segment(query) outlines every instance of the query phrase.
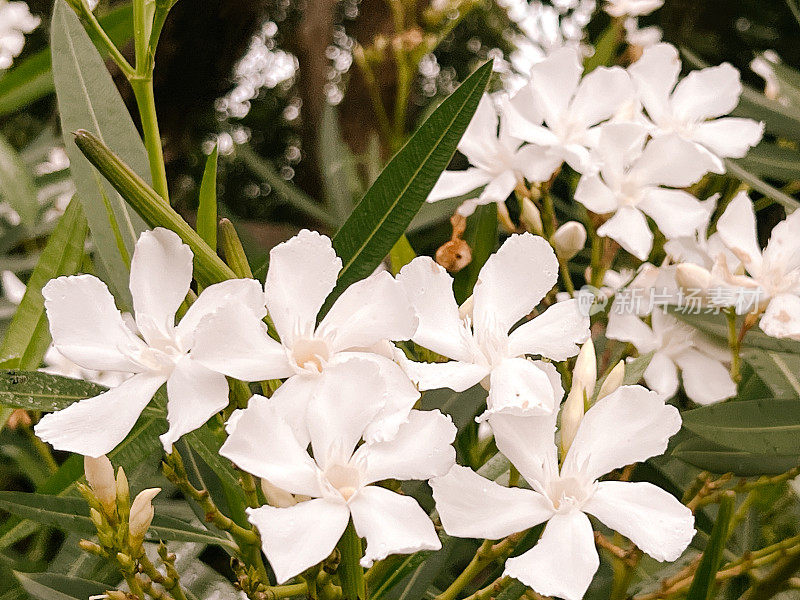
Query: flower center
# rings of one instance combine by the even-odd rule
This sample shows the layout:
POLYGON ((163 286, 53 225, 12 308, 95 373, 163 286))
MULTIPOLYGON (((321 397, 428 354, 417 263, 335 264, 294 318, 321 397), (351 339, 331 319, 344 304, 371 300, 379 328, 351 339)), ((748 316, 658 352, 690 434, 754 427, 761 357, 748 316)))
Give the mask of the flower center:
POLYGON ((551 481, 548 486, 547 494, 554 508, 558 512, 568 512, 574 509, 579 509, 583 504, 590 497, 591 491, 585 484, 575 477, 567 477, 563 478, 559 477, 551 481))
POLYGON ((331 353, 328 345, 324 340, 316 338, 300 338, 295 340, 292 346, 291 355, 292 360, 298 368, 306 372, 321 373, 324 365, 331 358, 331 353))
POLYGON ((330 484, 342 497, 346 502, 352 497, 361 486, 361 475, 359 469, 353 466, 336 463, 325 469, 325 476, 330 484))

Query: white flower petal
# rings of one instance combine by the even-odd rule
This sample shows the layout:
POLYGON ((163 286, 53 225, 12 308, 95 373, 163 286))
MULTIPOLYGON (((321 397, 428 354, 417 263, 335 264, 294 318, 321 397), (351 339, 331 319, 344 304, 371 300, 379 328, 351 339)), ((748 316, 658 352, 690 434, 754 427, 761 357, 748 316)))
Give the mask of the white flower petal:
POLYGON ((288 377, 270 397, 270 402, 280 416, 290 427, 300 446, 306 448, 310 442, 306 418, 308 403, 321 379, 321 375, 307 374, 299 374, 288 377))
POLYGON ((571 118, 588 128, 611 117, 633 94, 633 87, 628 73, 620 67, 598 67, 588 74, 581 80, 569 109, 571 118))
POLYGON ((644 482, 631 482, 609 481, 598 483, 592 496, 583 507, 585 511, 596 517, 609 528, 620 533, 631 540, 644 552, 659 561, 676 561, 694 538, 694 518, 690 509, 683 505, 673 496, 652 484, 644 482))
POLYGON ((669 99, 670 93, 677 81, 681 68, 681 64, 677 49, 670 44, 660 43, 645 49, 640 59, 628 68, 629 73, 637 88, 643 105, 651 119, 658 122, 668 116, 670 111, 669 99))
POLYGON ((522 174, 529 182, 544 182, 548 181, 562 163, 562 160, 551 152, 548 148, 532 144, 523 147, 517 151, 514 157, 514 167, 517 172, 522 174))
POLYGON ((613 191, 605 184, 598 174, 582 175, 575 192, 575 200, 579 202, 592 212, 599 214, 604 214, 614 212, 618 206, 617 198, 613 191))
POLYGON ((761 271, 762 255, 758 242, 754 209, 751 201, 746 192, 740 192, 730 202, 717 222, 717 233, 724 243, 743 263, 748 272, 756 278, 761 271))
POLYGON ((444 199, 457 197, 468 193, 487 184, 491 181, 492 177, 488 172, 478 168, 471 167, 465 170, 457 171, 445 171, 441 174, 434 187, 428 196, 426 201, 430 203, 444 199))
POLYGON ((54 345, 63 356, 87 369, 133 372, 141 371, 141 366, 128 357, 131 353, 143 350, 146 346, 125 324, 106 285, 96 277, 89 275, 78 275, 54 279, 47 283, 42 290, 54 345))
POLYGON ((558 277, 558 263, 554 252, 548 243, 542 238, 528 233, 512 235, 487 261, 482 268, 474 288, 474 321, 476 329, 490 327, 507 332, 510 327, 531 311, 555 284, 558 277))
POLYGON ((592 406, 585 415, 565 459, 561 472, 563 476, 573 475, 595 480, 615 469, 659 455, 666 450, 669 438, 681 428, 681 418, 677 409, 664 403, 657 393, 649 391, 640 386, 622 386, 592 406))
POLYGON ((637 315, 632 312, 621 312, 624 307, 616 306, 609 312, 609 317, 606 335, 609 339, 630 342, 634 345, 639 352, 644 354, 652 351, 656 349, 657 341, 652 329, 640 319, 637 315))
POLYGON ((453 294, 453 279, 446 270, 429 257, 422 256, 414 259, 402 268, 396 279, 402 285, 418 317, 418 327, 412 338, 415 343, 444 356, 457 360, 470 360, 470 351, 465 339, 466 330, 459 314, 459 309, 453 294))
POLYGON ((578 86, 582 72, 582 68, 576 48, 564 47, 555 51, 542 61, 533 66, 531 70, 530 86, 545 121, 551 126, 567 108, 578 86))
MULTIPOLYGON (((192 346, 194 334, 202 319, 229 304, 235 304, 249 309, 260 319, 266 315, 263 291, 259 282, 253 279, 231 279, 206 287, 190 307, 177 326, 178 333, 187 348, 192 346)), ((237 310, 232 307, 225 310, 237 310)))
POLYGON ((364 464, 363 481, 366 484, 386 479, 411 480, 425 480, 445 474, 455 462, 455 451, 451 445, 457 432, 451 418, 438 411, 422 411, 412 410, 406 423, 401 425, 394 438, 388 441, 364 444, 355 452, 354 459, 364 464))
POLYGON ((613 217, 604 223, 597 231, 598 235, 612 238, 617 242, 627 251, 640 260, 646 260, 652 248, 653 235, 642 212, 633 207, 624 206, 615 213, 613 217))
POLYGON ((189 247, 183 243, 177 234, 165 228, 158 228, 142 233, 137 241, 131 262, 130 277, 130 286, 137 325, 145 340, 170 332, 174 326, 176 312, 188 293, 192 278, 192 265, 193 255, 189 247))
POLYGON ((247 508, 249 520, 258 528, 261 535, 263 550, 274 572, 278 583, 282 584, 297 575, 327 558, 335 548, 346 528, 350 517, 350 512, 344 503, 338 503, 323 499, 314 499, 285 508, 263 506, 255 509, 247 508))
POLYGON ((319 334, 333 340, 331 344, 334 351, 342 351, 357 347, 361 348, 369 347, 382 340, 400 341, 410 339, 417 327, 417 321, 414 309, 410 304, 403 288, 387 271, 381 271, 351 285, 337 299, 319 326, 319 334))
POLYGON ((715 165, 707 154, 698 149, 697 145, 674 134, 656 136, 646 145, 642 154, 631 169, 628 176, 643 185, 678 187, 686 187, 697 182, 708 172, 714 170, 715 165))
POLYGON ((550 414, 556 408, 556 400, 550 380, 546 373, 537 366, 530 360, 523 358, 513 358, 504 360, 497 366, 493 368, 490 377, 490 387, 487 403, 487 410, 483 417, 499 412, 503 412, 518 415, 541 414, 550 414))
MULTIPOLYGON (((698 404, 706 405, 721 401, 735 396, 737 392, 737 386, 731 377, 728 369, 720 360, 713 358, 704 353, 690 348, 674 358, 681 371, 683 386, 688 397, 698 404)), ((797 314, 800 316, 800 306, 797 314)))
POLYGON ((558 475, 558 461, 557 450, 554 439, 557 415, 554 410, 552 415, 523 417, 500 413, 492 414, 489 420, 498 449, 518 470, 529 484, 534 486, 538 483, 540 489, 558 475))
POLYGON ((367 543, 364 556, 361 561, 361 566, 368 567, 391 554, 409 554, 424 550, 440 550, 441 544, 433 524, 428 516, 414 499, 408 496, 403 496, 380 487, 370 486, 359 490, 349 503, 353 523, 358 536, 366 538, 367 543))
POLYGON ((194 337, 194 342, 191 357, 210 369, 244 381, 254 381, 284 378, 295 372, 288 360, 285 348, 281 344, 270 337, 264 324, 256 315, 242 305, 231 304, 225 309, 208 316, 200 323, 194 337))
POLYGON ((249 399, 248 407, 237 413, 237 417, 233 423, 229 423, 229 436, 221 448, 219 454, 235 463, 238 467, 258 477, 267 479, 273 484, 291 493, 317 497, 321 495, 318 478, 318 467, 295 437, 291 428, 281 416, 278 410, 269 399, 256 395, 249 399))
MULTIPOLYGON (((800 269, 800 238, 797 234, 800 229, 800 211, 794 211, 785 219, 777 224, 771 232, 769 241, 763 255, 764 259, 771 265, 782 268, 783 272, 788 275, 793 271, 800 269)), ((793 292, 800 294, 800 281, 793 287, 793 292)))
POLYGON ((385 405, 386 386, 377 362, 353 358, 344 362, 328 365, 320 376, 308 405, 306 418, 313 454, 318 465, 324 470, 329 461, 345 461, 349 459, 368 425, 385 405))
POLYGON ((590 521, 582 512, 575 510, 570 512, 556 514, 549 520, 539 541, 531 550, 517 557, 508 559, 504 574, 513 577, 543 596, 556 596, 565 600, 582 600, 599 566, 599 557, 594 545, 594 535, 590 521))
POLYGON ((455 465, 446 475, 432 479, 430 483, 438 512, 445 530, 451 536, 482 539, 498 539, 530 528, 549 519, 553 512, 546 498, 537 492, 519 488, 507 488, 483 477, 468 468, 455 465))
POLYGON ((518 356, 524 354, 537 354, 556 361, 562 361, 578 353, 580 344, 586 341, 590 335, 589 326, 590 317, 582 312, 577 300, 570 299, 551 306, 540 315, 514 330, 509 337, 509 351, 512 356, 518 356))
POLYGON ((335 286, 338 274, 342 267, 342 262, 336 255, 329 238, 316 232, 302 230, 293 238, 271 249, 269 266, 265 283, 266 306, 283 343, 289 345, 294 336, 311 334, 315 327, 317 315, 327 297, 335 286))
POLYGON ((481 193, 478 200, 483 204, 487 204, 490 202, 505 202, 508 197, 514 190, 518 183, 519 179, 515 172, 507 169, 492 179, 492 180, 481 193))
POLYGON ((79 401, 60 411, 45 415, 35 427, 35 434, 44 441, 49 443, 56 449, 72 452, 96 458, 111 451, 121 442, 134 426, 141 413, 156 392, 166 380, 166 376, 156 373, 140 373, 98 396, 79 401))
POLYGON ((671 98, 672 107, 675 114, 681 118, 692 121, 700 121, 728 114, 737 106, 742 90, 739 71, 727 62, 723 64, 690 72, 686 77, 677 84, 671 98))
POLYGON ((474 114, 467 128, 458 145, 458 150, 468 158, 473 165, 484 162, 487 154, 486 149, 498 135, 498 116, 490 94, 484 94, 481 98, 474 114))
POLYGON ((677 367, 671 358, 663 352, 656 352, 653 356, 643 375, 645 382, 649 388, 656 392, 664 399, 670 399, 677 393, 679 385, 677 367))
POLYGON ((771 299, 767 308, 759 323, 760 328, 768 335, 777 338, 798 338, 800 335, 800 297, 793 294, 780 294, 771 299))
POLYGON ((764 124, 751 119, 727 117, 697 125, 691 138, 705 146, 718 156, 723 157, 741 158, 745 156, 751 147, 759 144, 764 132, 764 124))
POLYGON ((669 239, 692 236, 696 230, 706 222, 707 214, 699 200, 690 194, 681 190, 654 188, 647 191, 645 198, 639 204, 639 208, 653 219, 661 232, 669 239))
POLYGON ((228 384, 224 375, 210 370, 186 356, 177 362, 175 368, 167 381, 168 402, 167 407, 168 432, 159 437, 167 453, 171 452, 172 445, 182 436, 200 427, 212 416, 228 405, 228 384))
POLYGON ((459 392, 467 390, 480 382, 489 374, 490 370, 488 366, 466 362, 452 361, 441 363, 427 363, 408 361, 402 365, 408 375, 417 385, 420 390, 428 390, 446 388, 459 392))

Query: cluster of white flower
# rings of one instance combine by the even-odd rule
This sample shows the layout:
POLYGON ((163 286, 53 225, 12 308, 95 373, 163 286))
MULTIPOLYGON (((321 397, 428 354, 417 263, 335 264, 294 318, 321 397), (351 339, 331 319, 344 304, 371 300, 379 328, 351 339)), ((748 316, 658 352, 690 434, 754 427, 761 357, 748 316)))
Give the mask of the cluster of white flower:
POLYGON ((281 583, 327 558, 351 520, 358 535, 367 539, 364 567, 391 554, 441 548, 432 520, 413 499, 373 484, 387 479, 431 481, 443 529, 450 535, 494 539, 550 521, 538 546, 506 564, 506 572, 539 592, 576 600, 583 595, 599 564, 587 512, 625 535, 658 560, 676 559, 694 534, 692 513, 667 493, 647 483, 596 482, 613 469, 662 453, 680 426, 680 415, 657 394, 638 386, 620 386, 622 378, 609 376, 584 418, 584 399, 594 397, 596 369, 591 341, 585 344, 561 420, 561 467, 554 435, 564 390, 553 361, 566 361, 589 339, 589 318, 579 311, 576 299, 560 302, 520 325, 556 283, 558 267, 555 253, 543 238, 527 233, 512 236, 483 266, 471 300, 459 307, 454 300, 451 275, 427 257, 416 258, 395 277, 382 270, 350 286, 320 315, 342 267, 329 238, 306 230, 272 250, 264 289, 255 279, 235 279, 207 287, 174 324, 192 279, 192 254, 175 233, 161 228, 141 234, 132 259, 130 285, 136 317, 126 323, 104 283, 90 275, 62 277, 47 283, 43 292, 55 348, 84 368, 130 373, 129 378, 109 391, 42 418, 35 432, 55 447, 98 458, 122 441, 157 390, 166 382, 169 430, 161 438, 167 453, 179 437, 195 429, 228 405, 227 375, 244 381, 285 380, 270 398, 255 396, 227 421, 228 438, 219 453, 261 479, 272 505, 249 510, 250 521, 260 530, 264 551, 281 583), (484 414, 502 451, 533 490, 500 487, 455 464, 455 425, 442 412, 415 410, 421 390, 446 387, 463 391, 480 382, 489 392, 484 414), (450 361, 429 363, 411 361, 394 342, 411 340, 450 361))
POLYGON ((32 15, 27 4, 21 1, 12 1, 0 0, 0 71, 7 69, 13 64, 13 60, 21 53, 25 43, 25 35, 35 30, 40 24, 40 18, 32 15))

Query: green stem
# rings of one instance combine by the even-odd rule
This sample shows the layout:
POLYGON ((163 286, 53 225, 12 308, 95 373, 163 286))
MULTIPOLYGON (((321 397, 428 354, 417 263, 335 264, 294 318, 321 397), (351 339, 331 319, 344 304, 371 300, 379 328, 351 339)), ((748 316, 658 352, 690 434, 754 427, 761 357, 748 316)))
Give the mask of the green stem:
POLYGON ((560 270, 563 282, 566 290, 570 295, 570 296, 574 297, 575 293, 575 287, 569 271, 569 266, 567 261, 557 255, 560 270))
POLYGON ((731 378, 738 384, 741 380, 741 374, 740 370, 741 366, 740 345, 739 335, 737 329, 736 314, 734 308, 725 309, 727 321, 728 331, 728 341, 730 348, 732 357, 730 370, 731 378))
POLYGON ((147 151, 154 190, 166 201, 169 202, 169 195, 164 160, 162 143, 158 125, 155 102, 152 73, 145 76, 131 78, 130 82, 133 89, 139 111, 144 137, 144 143, 147 151))
POLYGON ((341 556, 341 562, 338 570, 343 594, 343 600, 366 600, 366 586, 363 567, 359 564, 363 554, 362 542, 355 529, 351 519, 338 545, 341 556))
POLYGON ((135 70, 124 57, 105 31, 93 13, 89 8, 86 0, 80 0, 82 10, 80 16, 86 28, 91 30, 97 37, 103 49, 105 49, 129 81, 135 74, 135 70))

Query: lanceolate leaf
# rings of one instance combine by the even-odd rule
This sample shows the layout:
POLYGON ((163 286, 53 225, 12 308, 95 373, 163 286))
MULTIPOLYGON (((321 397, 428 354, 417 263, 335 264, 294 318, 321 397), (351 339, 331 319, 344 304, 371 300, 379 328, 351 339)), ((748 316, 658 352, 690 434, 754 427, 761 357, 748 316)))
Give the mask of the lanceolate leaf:
POLYGON ((64 140, 79 198, 83 204, 98 256, 108 274, 110 286, 123 305, 130 305, 130 294, 128 290, 128 266, 138 234, 146 228, 143 220, 129 208, 112 186, 98 175, 75 145, 72 133, 78 129, 89 130, 117 153, 135 171, 146 180, 150 178, 147 154, 135 127, 104 63, 74 12, 63 0, 57 0, 54 10, 51 29, 51 43, 54 79, 64 140))
POLYGON ((716 575, 721 565, 728 537, 728 532, 735 505, 735 494, 727 491, 723 496, 715 524, 708 544, 704 552, 685 600, 711 600, 714 596, 714 592, 716 585, 716 575))
POLYGON ((688 464, 703 470, 718 474, 731 473, 740 477, 749 477, 767 475, 776 475, 784 473, 800 464, 800 457, 793 455, 772 454, 768 455, 745 452, 724 447, 697 436, 692 436, 677 445, 672 452, 672 456, 688 464))
POLYGON ((33 181, 26 167, 15 150, 4 137, 0 135, 0 201, 5 201, 17 212, 23 225, 30 227, 34 226, 39 206, 36 191, 33 181))
POLYGON ((213 250, 217 249, 217 183, 218 146, 217 145, 207 159, 200 189, 196 228, 199 235, 213 250))
POLYGON ((333 245, 343 262, 337 286, 328 299, 327 307, 351 284, 371 274, 388 253, 409 225, 433 187, 442 171, 447 167, 488 83, 492 67, 491 60, 478 69, 449 97, 436 109, 401 150, 393 158, 361 200, 333 240, 333 245))
POLYGON ((29 280, 25 294, 15 314, 0 348, 0 366, 23 369, 34 369, 39 367, 50 340, 41 289, 51 279, 58 276, 72 274, 78 269, 82 259, 87 231, 87 224, 80 202, 72 200, 49 239, 29 280))
POLYGON ((685 428, 706 440, 733 450, 762 455, 790 455, 797 456, 800 463, 800 399, 784 400, 770 398, 758 400, 736 401, 697 408, 683 413, 683 424, 685 428))
POLYGON ((481 269, 497 246, 498 233, 497 206, 494 202, 487 205, 477 207, 474 214, 468 219, 467 228, 464 235, 464 239, 470 247, 472 252, 472 261, 454 276, 454 292, 457 302, 462 303, 471 295, 481 269))
POLYGON ((15 572, 15 576, 29 596, 37 600, 83 600, 92 596, 101 596, 113 586, 99 582, 52 573, 25 573, 15 572))
POLYGON ((743 354, 743 360, 752 367, 755 373, 775 397, 781 399, 800 399, 800 354, 778 352, 759 349, 747 349, 743 354))

